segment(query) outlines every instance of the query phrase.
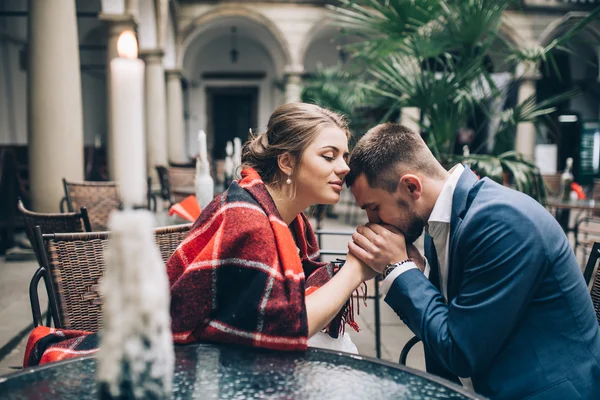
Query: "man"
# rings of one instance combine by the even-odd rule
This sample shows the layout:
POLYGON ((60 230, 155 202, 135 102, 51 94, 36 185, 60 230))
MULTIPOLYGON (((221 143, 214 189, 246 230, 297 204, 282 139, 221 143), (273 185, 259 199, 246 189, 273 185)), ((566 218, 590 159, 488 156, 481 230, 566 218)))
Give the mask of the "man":
POLYGON ((560 226, 544 208, 530 197, 500 185, 486 178, 480 180, 469 168, 458 165, 447 172, 436 160, 419 135, 399 124, 383 124, 371 129, 358 143, 352 153, 346 180, 360 206, 367 211, 370 223, 357 229, 348 247, 354 254, 385 277, 381 287, 386 301, 414 333, 423 341, 428 371, 455 381, 458 376, 466 387, 472 383, 474 391, 494 399, 600 399, 600 332, 588 292, 574 255, 560 226), (424 229, 427 265, 412 243, 421 235, 424 229))

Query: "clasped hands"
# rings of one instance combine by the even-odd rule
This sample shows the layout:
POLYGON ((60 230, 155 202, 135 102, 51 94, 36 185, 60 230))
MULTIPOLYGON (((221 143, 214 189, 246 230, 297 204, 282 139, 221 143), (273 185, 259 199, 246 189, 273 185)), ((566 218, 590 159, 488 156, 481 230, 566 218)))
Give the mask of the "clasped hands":
POLYGON ((372 270, 364 272, 365 280, 371 279, 382 273, 387 265, 396 263, 410 258, 422 272, 425 267, 425 260, 414 244, 407 245, 403 233, 399 230, 391 225, 371 223, 364 225, 358 226, 352 236, 352 240, 348 244, 349 252, 347 257, 355 257, 372 270))

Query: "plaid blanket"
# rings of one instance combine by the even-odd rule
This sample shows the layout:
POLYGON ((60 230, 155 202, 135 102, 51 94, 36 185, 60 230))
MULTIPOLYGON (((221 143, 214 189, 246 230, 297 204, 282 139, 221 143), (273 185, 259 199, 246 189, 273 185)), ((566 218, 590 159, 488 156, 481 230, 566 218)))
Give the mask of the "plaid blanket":
MULTIPOLYGON (((239 182, 233 182, 229 189, 207 206, 193 226, 192 231, 167 262, 167 268, 171 289, 171 308, 173 336, 176 343, 187 343, 203 340, 232 343, 283 350, 303 350, 307 348, 308 330, 305 303, 305 298, 331 279, 337 267, 332 264, 316 262, 319 252, 316 239, 309 222, 304 214, 299 215, 291 225, 296 237, 296 243, 289 228, 282 220, 274 202, 257 172, 252 169, 245 169, 239 182)), ((344 329, 344 320, 356 328, 349 302, 327 328, 329 333, 334 338, 344 329)))
POLYGON ((33 330, 28 339, 24 356, 23 367, 28 367, 91 354, 95 353, 98 349, 98 335, 87 331, 58 329, 42 326, 38 326, 33 330))
MULTIPOLYGON (((205 209, 194 224, 190 233, 166 263, 171 290, 171 309, 173 340, 181 344, 203 341, 233 343, 282 350, 303 350, 307 348, 308 332, 305 298, 329 281, 339 268, 339 264, 317 262, 319 251, 315 235, 305 215, 301 214, 291 223, 296 242, 289 228, 282 220, 270 195, 260 177, 253 169, 245 169, 239 182, 233 182, 228 191, 215 198, 205 209)), ((28 340, 24 362, 24 367, 70 358, 95 352, 98 345, 97 335, 89 332, 55 329, 40 326, 33 331, 28 340)), ((358 332, 358 326, 354 320, 352 298, 345 305, 326 328, 328 334, 335 338, 344 331, 346 322, 358 332)))

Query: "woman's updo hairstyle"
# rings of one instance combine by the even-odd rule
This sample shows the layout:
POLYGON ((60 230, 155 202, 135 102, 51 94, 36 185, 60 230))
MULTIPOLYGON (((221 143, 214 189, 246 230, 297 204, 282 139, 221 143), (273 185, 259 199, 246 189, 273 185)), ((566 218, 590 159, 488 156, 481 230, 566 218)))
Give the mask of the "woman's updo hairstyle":
POLYGON ((286 153, 292 155, 297 162, 301 157, 304 151, 312 142, 323 128, 334 126, 340 128, 350 139, 350 132, 346 120, 340 115, 332 111, 313 104, 301 103, 288 103, 277 108, 270 117, 266 132, 250 137, 242 149, 242 167, 252 167, 258 172, 266 184, 280 184, 287 179, 287 176, 283 177, 278 165, 278 157, 286 153))

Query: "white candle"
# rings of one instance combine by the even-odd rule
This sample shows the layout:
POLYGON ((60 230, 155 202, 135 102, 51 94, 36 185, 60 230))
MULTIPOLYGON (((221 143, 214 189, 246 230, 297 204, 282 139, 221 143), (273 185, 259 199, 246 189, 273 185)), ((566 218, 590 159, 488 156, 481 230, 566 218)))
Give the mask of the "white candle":
POLYGON ((241 139, 238 137, 234 137, 233 141, 234 145, 234 154, 233 158, 234 168, 234 174, 236 175, 236 179, 241 177, 240 173, 241 157, 241 146, 242 148, 241 139))
POLYGON ((199 132, 198 136, 199 148, 199 155, 200 159, 204 161, 204 160, 208 161, 207 152, 207 147, 206 134, 202 128, 199 132))
POLYGON ((144 62, 137 58, 137 42, 134 33, 130 31, 124 31, 120 36, 117 43, 118 56, 110 62, 110 87, 112 99, 111 120, 112 136, 114 143, 111 147, 113 154, 115 169, 115 178, 120 184, 119 192, 124 206, 145 205, 147 188, 146 175, 146 152, 144 128, 144 62))
MULTIPOLYGON (((226 179, 232 180, 233 176, 234 168, 232 156, 233 152, 233 145, 231 141, 227 141, 226 146, 226 156, 224 164, 224 171, 226 179)), ((231 182, 227 182, 228 185, 231 182)))

